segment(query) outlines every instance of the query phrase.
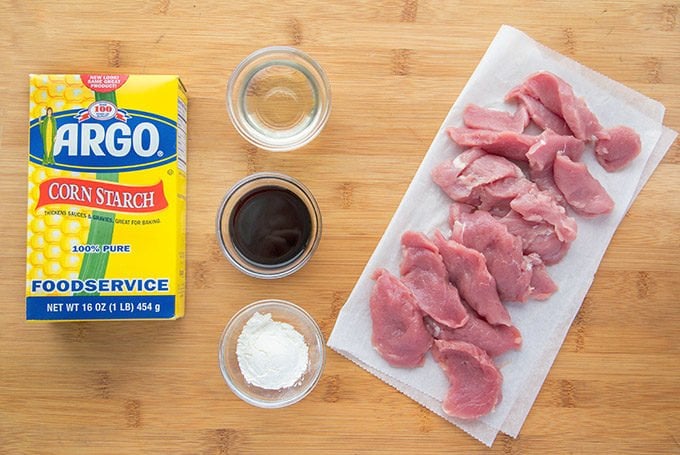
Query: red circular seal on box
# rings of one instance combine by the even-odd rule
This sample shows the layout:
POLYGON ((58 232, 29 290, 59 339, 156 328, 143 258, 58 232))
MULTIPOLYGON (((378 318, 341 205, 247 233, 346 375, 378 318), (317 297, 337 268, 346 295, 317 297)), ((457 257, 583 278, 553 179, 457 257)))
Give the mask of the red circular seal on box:
POLYGON ((114 74, 81 74, 80 77, 83 84, 93 91, 103 93, 111 92, 121 87, 127 80, 129 76, 128 75, 114 74))

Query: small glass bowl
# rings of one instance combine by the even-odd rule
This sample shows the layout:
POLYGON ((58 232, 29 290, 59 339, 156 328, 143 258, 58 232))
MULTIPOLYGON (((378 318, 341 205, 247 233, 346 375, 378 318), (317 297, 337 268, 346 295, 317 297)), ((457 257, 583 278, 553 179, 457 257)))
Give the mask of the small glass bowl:
POLYGON ((309 261, 316 250, 320 241, 322 232, 322 221, 320 209, 312 193, 299 181, 284 174, 268 172, 261 172, 247 176, 235 184, 226 194, 218 210, 216 222, 217 236, 222 252, 235 268, 249 276, 264 279, 276 279, 285 277, 292 274, 301 268, 309 261), (304 245, 304 249, 295 257, 283 263, 271 265, 266 265, 250 260, 241 253, 235 245, 232 236, 231 217, 240 202, 255 191, 271 187, 287 190, 293 193, 304 204, 308 211, 311 223, 309 237, 304 245))
POLYGON ((269 151, 289 151, 302 147, 314 139, 324 127, 330 115, 331 105, 330 84, 322 67, 305 53, 295 48, 282 46, 274 46, 257 50, 244 59, 233 72, 229 80, 227 90, 227 107, 230 119, 237 130, 244 138, 256 146, 269 151))
POLYGON ((252 303, 239 310, 231 319, 226 326, 220 338, 218 356, 221 373, 229 387, 240 399, 252 405, 263 408, 279 408, 291 405, 301 400, 311 392, 320 379, 325 361, 325 344, 322 332, 313 318, 302 308, 288 301, 272 299, 268 299, 252 303), (309 350, 309 364, 300 381, 291 387, 275 390, 270 390, 251 385, 245 379, 240 370, 236 353, 237 340, 245 325, 255 312, 262 314, 270 313, 274 321, 288 323, 303 336, 309 350))

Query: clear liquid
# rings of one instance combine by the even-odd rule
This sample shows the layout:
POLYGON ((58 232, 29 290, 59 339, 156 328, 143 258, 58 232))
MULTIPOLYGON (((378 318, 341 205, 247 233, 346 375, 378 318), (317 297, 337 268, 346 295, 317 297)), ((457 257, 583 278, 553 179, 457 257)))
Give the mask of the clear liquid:
POLYGON ((316 113, 317 95, 307 76, 297 68, 283 63, 274 63, 257 71, 250 80, 245 90, 245 96, 244 105, 246 118, 251 125, 262 133, 272 137, 289 137, 299 133, 310 125, 316 113))

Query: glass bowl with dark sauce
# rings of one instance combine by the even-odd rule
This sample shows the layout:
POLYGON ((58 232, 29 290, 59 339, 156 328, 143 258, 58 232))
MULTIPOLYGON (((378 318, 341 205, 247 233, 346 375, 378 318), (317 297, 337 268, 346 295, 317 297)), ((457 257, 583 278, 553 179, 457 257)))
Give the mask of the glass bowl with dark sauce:
POLYGON ((317 203, 312 194, 301 182, 287 175, 277 173, 263 172, 250 175, 235 184, 228 192, 221 203, 217 216, 217 234, 221 249, 229 261, 240 271, 252 277, 268 279, 282 278, 295 272, 306 264, 316 249, 321 237, 321 214, 317 203))

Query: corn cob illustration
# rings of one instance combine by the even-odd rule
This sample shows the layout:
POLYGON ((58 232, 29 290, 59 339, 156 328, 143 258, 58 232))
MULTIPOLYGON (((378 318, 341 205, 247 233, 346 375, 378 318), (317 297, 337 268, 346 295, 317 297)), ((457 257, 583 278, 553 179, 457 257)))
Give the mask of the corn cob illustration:
MULTIPOLYGON (((39 197, 39 184, 48 179, 68 177, 73 178, 85 177, 85 174, 44 167, 29 162, 28 175, 28 185, 29 189, 27 235, 27 279, 74 279, 78 278, 83 260, 83 253, 77 253, 72 249, 75 245, 87 243, 90 226, 90 219, 86 217, 73 218, 58 214, 34 216, 39 197)), ((84 87, 79 78, 51 75, 31 78, 30 93, 30 108, 31 118, 40 118, 40 131, 45 151, 42 162, 46 164, 48 151, 52 151, 56 129, 55 113, 59 111, 86 108, 94 99, 92 92, 84 87)), ((62 213, 79 208, 66 205, 59 207, 62 213)), ((52 152, 50 162, 54 163, 52 152)))
MULTIPOLYGON (((80 173, 64 171, 49 167, 42 167, 29 163, 29 189, 28 252, 28 279, 50 278, 83 279, 104 277, 108 260, 108 253, 98 252, 78 253, 72 248, 76 245, 98 245, 111 243, 114 223, 101 218, 114 219, 115 214, 94 210, 92 214, 93 221, 86 217, 73 218, 61 214, 47 215, 41 218, 33 216, 39 197, 39 184, 49 178, 64 177, 79 177, 80 173)), ((53 148, 56 131, 55 109, 63 110, 85 108, 95 100, 106 100, 116 104, 115 92, 103 93, 95 93, 84 87, 80 80, 61 76, 51 76, 32 79, 31 92, 31 114, 38 114, 40 131, 44 146, 43 164, 54 164, 53 148)), ((96 173, 96 178, 103 181, 118 182, 118 173, 96 173)), ((76 207, 66 207, 61 212, 80 209, 76 207)))

